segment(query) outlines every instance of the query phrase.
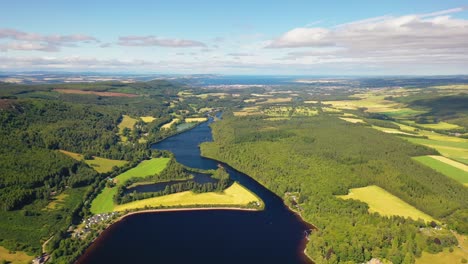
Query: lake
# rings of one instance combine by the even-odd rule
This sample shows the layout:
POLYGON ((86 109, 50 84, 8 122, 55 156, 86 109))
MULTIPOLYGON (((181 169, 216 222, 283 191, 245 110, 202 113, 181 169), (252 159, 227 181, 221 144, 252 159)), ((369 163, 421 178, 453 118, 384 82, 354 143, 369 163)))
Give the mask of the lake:
MULTIPOLYGON (((105 230, 78 261, 78 263, 207 263, 281 263, 290 264, 311 262, 303 253, 306 240, 306 234, 312 227, 303 221, 286 207, 280 198, 248 176, 235 170, 228 165, 223 164, 233 180, 237 181, 258 195, 265 203, 265 211, 247 211, 215 210, 148 213, 132 215, 114 224, 105 230)), ((220 162, 200 157, 199 143, 212 140, 209 124, 214 119, 210 120, 190 130, 166 139, 152 146, 153 148, 171 151, 175 156, 178 162, 190 167, 202 169, 216 169, 220 162)))

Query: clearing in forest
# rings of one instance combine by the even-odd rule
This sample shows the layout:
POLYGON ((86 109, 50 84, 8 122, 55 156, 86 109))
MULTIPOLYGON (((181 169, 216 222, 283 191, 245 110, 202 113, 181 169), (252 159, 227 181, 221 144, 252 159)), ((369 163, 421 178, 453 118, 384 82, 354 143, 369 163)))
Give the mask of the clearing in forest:
POLYGON ((154 121, 155 119, 156 121, 156 118, 151 116, 144 116, 140 117, 141 120, 146 123, 150 123, 154 121))
POLYGON ((427 222, 435 221, 435 219, 388 192, 382 188, 374 185, 366 186, 366 187, 350 189, 348 195, 342 195, 337 197, 344 199, 352 199, 361 201, 368 204, 369 208, 369 212, 376 212, 384 216, 400 216, 408 218, 411 218, 415 220, 422 219, 427 222))
POLYGON ((79 161, 83 160, 91 167, 95 170, 100 173, 104 173, 108 172, 112 170, 114 166, 120 167, 126 164, 127 162, 128 161, 120 160, 115 160, 103 158, 95 156, 93 156, 93 159, 89 160, 85 160, 83 155, 76 153, 63 150, 59 150, 60 152, 69 156, 76 160, 80 160, 79 161))
POLYGON ((5 248, 0 246, 0 260, 5 262, 3 263, 10 263, 27 264, 31 263, 34 258, 33 256, 28 256, 25 252, 19 251, 11 251, 5 248))
POLYGON ((122 142, 126 142, 128 140, 126 136, 123 136, 123 132, 125 128, 131 129, 132 131, 135 124, 138 120, 127 115, 123 115, 122 120, 119 124, 118 126, 119 130, 119 134, 122 142))

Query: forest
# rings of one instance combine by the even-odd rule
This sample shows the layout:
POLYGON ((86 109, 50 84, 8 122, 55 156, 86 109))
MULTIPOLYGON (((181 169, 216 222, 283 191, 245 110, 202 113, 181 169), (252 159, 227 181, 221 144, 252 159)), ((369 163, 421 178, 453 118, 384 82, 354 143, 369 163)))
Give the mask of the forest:
POLYGON ((437 154, 434 149, 412 144, 401 139, 372 129, 366 125, 349 123, 325 114, 313 117, 297 117, 280 120, 272 120, 262 116, 235 117, 225 112, 223 121, 212 124, 214 142, 201 144, 203 156, 220 160, 249 175, 267 187, 281 197, 287 192, 299 192, 303 218, 319 229, 311 234, 307 252, 316 263, 334 263, 350 261, 360 263, 370 260, 372 257, 388 259, 394 263, 413 263, 416 257, 420 256, 422 251, 439 252, 443 247, 452 246, 457 242, 449 232, 436 233, 435 237, 420 232, 420 228, 425 228, 428 223, 399 217, 383 217, 375 213, 369 215, 367 204, 358 201, 339 199, 335 196, 346 194, 350 188, 377 185, 424 212, 448 224, 451 228, 467 234, 466 217, 468 210, 468 190, 456 182, 412 160, 410 157, 437 154))

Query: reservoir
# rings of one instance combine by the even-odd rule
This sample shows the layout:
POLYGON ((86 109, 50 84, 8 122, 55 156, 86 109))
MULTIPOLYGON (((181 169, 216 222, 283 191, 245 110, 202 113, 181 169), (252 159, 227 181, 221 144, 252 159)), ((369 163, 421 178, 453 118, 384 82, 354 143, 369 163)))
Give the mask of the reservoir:
MULTIPOLYGON (((237 181, 252 191, 265 202, 265 211, 203 210, 135 214, 125 218, 106 229, 77 262, 80 263, 206 263, 244 263, 279 263, 290 264, 311 263, 303 253, 306 240, 306 234, 312 228, 286 207, 280 198, 248 176, 235 170, 228 165, 223 164, 233 180, 237 181)), ((203 169, 216 169, 219 162, 201 157, 199 147, 200 143, 212 140, 211 131, 209 125, 214 119, 210 120, 190 130, 166 139, 152 146, 152 148, 171 151, 179 162, 189 167, 203 169)))

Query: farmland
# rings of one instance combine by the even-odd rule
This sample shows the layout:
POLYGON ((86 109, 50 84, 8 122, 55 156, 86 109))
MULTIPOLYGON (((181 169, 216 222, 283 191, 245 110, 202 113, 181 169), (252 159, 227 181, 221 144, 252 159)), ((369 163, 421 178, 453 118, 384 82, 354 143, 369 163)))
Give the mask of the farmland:
POLYGON ((430 167, 435 170, 457 181, 466 186, 468 186, 468 170, 466 170, 467 166, 465 165, 440 156, 423 156, 419 157, 415 157, 414 159, 423 164, 430 167), (453 166, 453 164, 457 166, 453 166))
POLYGON ((434 221, 434 218, 424 213, 395 196, 391 194, 382 188, 375 186, 370 186, 359 188, 350 189, 349 194, 339 197, 343 199, 352 199, 361 201, 369 205, 369 212, 376 212, 384 216, 398 216, 407 217, 411 218, 415 220, 422 219, 427 222, 434 221))
POLYGON ((169 158, 152 158, 154 159, 142 161, 139 165, 115 177, 113 180, 117 185, 111 188, 106 186, 92 202, 91 207, 91 212, 95 214, 101 213, 108 212, 112 211, 114 207, 114 201, 113 197, 117 192, 117 188, 122 185, 128 180, 132 178, 142 178, 154 175, 161 172, 166 166, 169 161, 169 158))
POLYGON ((221 193, 212 192, 196 194, 191 191, 187 191, 168 195, 160 197, 156 197, 137 201, 116 206, 114 210, 117 211, 121 211, 139 209, 143 209, 146 207, 163 207, 186 206, 200 206, 204 205, 231 206, 246 206, 252 202, 257 202, 261 204, 261 200, 247 189, 238 183, 233 184, 221 193))

